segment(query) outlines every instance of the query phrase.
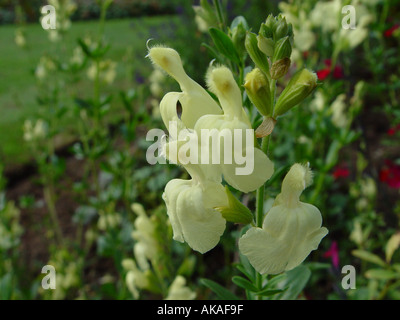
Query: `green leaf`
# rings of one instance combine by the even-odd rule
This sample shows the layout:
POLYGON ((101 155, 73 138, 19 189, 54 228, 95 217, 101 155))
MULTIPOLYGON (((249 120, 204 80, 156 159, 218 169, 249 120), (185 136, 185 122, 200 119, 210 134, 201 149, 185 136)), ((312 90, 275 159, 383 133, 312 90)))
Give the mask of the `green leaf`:
POLYGON ((209 32, 216 47, 219 52, 227 58, 238 65, 242 64, 241 63, 240 57, 231 39, 222 31, 216 28, 211 28, 210 27, 209 32))
POLYGON ((269 279, 267 283, 264 287, 264 289, 268 289, 277 288, 279 284, 283 283, 287 278, 287 274, 285 273, 284 273, 277 275, 273 276, 273 278, 269 279))
POLYGON ((328 170, 330 169, 337 163, 339 151, 341 147, 341 143, 340 145, 339 141, 336 140, 334 141, 333 141, 328 150, 326 158, 326 169, 328 170))
MULTIPOLYGON (((240 265, 242 266, 242 270, 245 270, 243 271, 242 271, 249 279, 253 281, 254 280, 256 276, 256 272, 253 266, 249 262, 247 257, 243 255, 239 252, 239 257, 240 265)), ((241 229, 243 229, 246 231, 249 229, 245 227, 241 229)), ((244 232, 240 235, 242 236, 245 232, 244 232)))
POLYGON ((259 49, 258 44, 257 35, 251 32, 248 32, 246 36, 245 43, 245 48, 255 65, 267 75, 269 75, 269 64, 266 55, 259 49))
POLYGON ((212 290, 220 299, 225 300, 239 300, 239 298, 227 289, 223 287, 217 283, 211 280, 207 279, 200 279, 200 283, 212 290))
POLYGON ((276 294, 284 292, 288 288, 280 289, 272 289, 266 288, 260 291, 255 293, 255 295, 260 296, 262 296, 266 297, 276 295, 276 294))
POLYGON ((380 280, 389 280, 396 279, 400 278, 400 273, 390 270, 378 269, 369 269, 365 274, 366 278, 380 280))
POLYGON ((235 267, 246 276, 249 280, 254 282, 255 278, 254 277, 254 273, 249 272, 242 264, 236 264, 235 267))
POLYGON ((274 296, 274 299, 285 300, 296 300, 299 295, 302 291, 306 285, 311 275, 311 271, 305 265, 301 265, 297 267, 287 272, 286 271, 287 279, 282 283, 280 283, 280 287, 284 288, 287 287, 287 290, 280 294, 274 296))
POLYGON ((224 219, 230 222, 246 224, 250 224, 253 220, 253 216, 250 210, 245 206, 232 194, 227 186, 225 186, 225 190, 228 198, 228 206, 220 207, 216 207, 215 209, 220 212, 224 219))
POLYGON ((250 291, 255 292, 259 291, 256 286, 252 285, 254 284, 252 283, 246 279, 240 276, 235 276, 233 277, 232 278, 232 282, 233 282, 238 286, 242 288, 250 291))
POLYGON ((238 16, 234 18, 231 24, 230 29, 232 30, 240 24, 242 24, 245 29, 248 30, 249 30, 249 28, 248 24, 246 20, 243 16, 238 16))
POLYGON ((221 59, 221 55, 219 54, 217 50, 216 50, 212 47, 209 45, 205 43, 202 43, 201 45, 208 49, 213 57, 220 60, 221 59))
POLYGON ((352 253, 355 256, 361 259, 378 265, 384 267, 386 266, 386 263, 378 256, 374 254, 364 250, 353 250, 352 253))
POLYGON ((319 270, 328 269, 332 266, 331 265, 330 263, 310 262, 305 264, 311 271, 319 270))

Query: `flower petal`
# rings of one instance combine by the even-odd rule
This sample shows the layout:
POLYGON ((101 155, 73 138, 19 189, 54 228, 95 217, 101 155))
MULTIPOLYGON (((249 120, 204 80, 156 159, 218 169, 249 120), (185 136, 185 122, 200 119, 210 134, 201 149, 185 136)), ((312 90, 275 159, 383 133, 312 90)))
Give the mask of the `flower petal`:
POLYGON ((167 213, 169 217, 173 231, 173 239, 180 242, 184 242, 183 231, 182 233, 182 228, 177 212, 177 200, 181 192, 191 186, 191 182, 187 180, 177 179, 173 179, 166 184, 165 190, 162 196, 166 204, 167 209, 167 213))
POLYGON ((260 149, 252 147, 247 147, 245 153, 246 162, 242 165, 238 165, 234 160, 232 164, 225 164, 221 165, 224 178, 231 186, 243 192, 251 192, 262 186, 272 175, 274 171, 274 164, 260 149), (238 169, 242 170, 243 173, 249 172, 246 174, 238 174, 238 169), (253 153, 254 157, 249 156, 253 153))
POLYGON ((204 195, 200 185, 198 185, 182 191, 179 196, 177 202, 177 214, 182 230, 183 237, 190 247, 195 250, 204 253, 212 249, 218 244, 219 240, 225 229, 225 221, 219 212, 211 208, 206 208, 204 205, 204 200, 207 195, 204 195))
POLYGON ((322 238, 328 233, 327 229, 321 226, 322 219, 319 210, 310 204, 301 203, 297 208, 289 208, 283 205, 279 205, 271 208, 264 221, 263 228, 251 228, 239 241, 239 248, 242 253, 247 256, 250 262, 257 271, 263 274, 275 274, 292 269, 299 265, 309 255, 311 251, 317 249, 322 238))

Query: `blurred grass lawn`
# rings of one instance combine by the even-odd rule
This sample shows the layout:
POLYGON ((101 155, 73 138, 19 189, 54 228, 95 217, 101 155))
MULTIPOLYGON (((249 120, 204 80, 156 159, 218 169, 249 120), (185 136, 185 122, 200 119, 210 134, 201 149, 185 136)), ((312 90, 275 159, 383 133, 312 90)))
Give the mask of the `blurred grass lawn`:
MULTIPOLYGON (((22 49, 16 46, 14 40, 16 25, 0 26, 0 37, 1 41, 0 50, 0 160, 6 165, 18 165, 30 159, 28 150, 23 141, 23 122, 29 117, 34 115, 38 107, 36 100, 37 90, 34 70, 44 52, 50 52, 50 48, 55 46, 49 42, 46 31, 44 31, 39 23, 25 26, 25 30, 28 48, 22 49)), ((136 74, 148 74, 151 69, 151 63, 145 64, 146 46, 146 40, 152 37, 159 39, 166 35, 171 35, 171 28, 179 24, 176 16, 159 16, 155 17, 143 17, 134 19, 114 20, 107 21, 105 29, 106 40, 112 45, 105 57, 120 63, 118 65, 116 81, 106 91, 117 93, 121 90, 126 90, 133 86, 132 77, 136 74), (126 64, 121 63, 130 46, 133 50, 131 58, 134 72, 127 75, 126 64)), ((89 34, 95 35, 98 28, 98 21, 74 22, 68 32, 62 45, 69 58, 77 44, 77 39, 89 34)), ((83 71, 83 80, 79 82, 78 89, 85 97, 90 96, 92 85, 83 71)), ((114 97, 113 103, 119 103, 118 97, 114 97)))

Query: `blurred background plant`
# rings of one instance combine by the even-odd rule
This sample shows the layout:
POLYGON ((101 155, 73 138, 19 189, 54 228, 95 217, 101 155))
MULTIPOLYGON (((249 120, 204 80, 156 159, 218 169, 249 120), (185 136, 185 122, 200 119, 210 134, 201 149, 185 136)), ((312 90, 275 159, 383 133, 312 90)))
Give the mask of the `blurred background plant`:
MULTIPOLYGON (((284 115, 271 136, 270 154, 279 169, 288 163, 308 161, 315 174, 313 187, 304 192, 303 199, 318 206, 330 232, 317 251, 298 270, 272 278, 267 291, 282 288, 294 278, 302 279, 295 289, 269 296, 278 299, 397 299, 400 283, 399 254, 400 180, 400 157, 399 56, 400 28, 399 3, 393 0, 267 1, 222 0, 218 1, 68 0, 48 1, 0 0, 0 75, 0 102, 2 113, 0 127, 0 297, 6 299, 92 299, 217 298, 230 293, 245 299, 246 282, 234 277, 251 276, 253 271, 243 257, 233 255, 241 228, 230 224, 216 249, 202 256, 173 240, 161 194, 168 180, 184 175, 178 167, 166 165, 151 166, 144 160, 149 143, 145 138, 149 128, 163 128, 157 106, 164 93, 178 89, 175 81, 154 69, 146 60, 148 38, 180 51, 188 75, 202 85, 208 64, 214 58, 232 68, 243 86, 250 59, 245 46, 246 32, 258 34, 268 15, 281 13, 293 27, 293 49, 290 55, 291 66, 276 88, 279 93, 297 68, 304 66, 317 72, 319 84, 313 95, 284 115), (56 33, 43 30, 40 25, 40 7, 46 4, 53 4, 64 21, 56 33), (41 268, 48 263, 57 270, 57 290, 41 289, 41 268), (343 290, 341 268, 345 265, 353 265, 357 271, 357 290, 343 290), (342 29, 342 8, 345 4, 356 7, 356 30, 342 29), (224 33, 235 49, 225 52, 215 41, 217 31, 208 32, 211 27, 224 33)), ((269 197, 276 197, 280 187, 278 176, 269 186, 269 197)), ((255 112, 250 110, 253 123, 261 123, 255 112)), ((246 196, 242 202, 251 206, 254 199, 246 196)))

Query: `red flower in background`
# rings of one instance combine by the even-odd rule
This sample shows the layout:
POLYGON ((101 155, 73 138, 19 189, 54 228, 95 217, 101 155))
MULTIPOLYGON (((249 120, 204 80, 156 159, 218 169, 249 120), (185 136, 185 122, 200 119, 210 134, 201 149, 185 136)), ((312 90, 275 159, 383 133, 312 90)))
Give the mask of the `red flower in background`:
MULTIPOLYGON (((327 78, 331 73, 331 67, 332 61, 329 59, 328 59, 324 61, 324 63, 326 67, 323 69, 317 71, 317 73, 318 79, 323 80, 327 78)), ((336 65, 333 70, 333 77, 336 79, 340 79, 344 77, 343 70, 340 66, 336 65)))
POLYGON ((387 37, 391 37, 394 31, 398 29, 400 26, 399 24, 396 24, 389 29, 384 32, 384 36, 387 37))
POLYGON ((400 131, 400 124, 396 125, 396 126, 389 129, 388 128, 387 134, 391 136, 395 134, 396 132, 400 131))
POLYGON ((400 188, 400 165, 398 165, 389 160, 385 160, 385 166, 381 169, 380 174, 380 181, 386 183, 389 187, 394 188, 400 188))
POLYGON ((350 172, 348 168, 342 167, 337 166, 333 172, 332 174, 335 180, 342 177, 345 178, 349 176, 350 174, 350 172))
POLYGON ((327 258, 331 258, 333 266, 338 269, 339 267, 339 253, 338 246, 336 241, 333 241, 329 249, 329 250, 324 253, 323 257, 327 258))
POLYGON ((316 72, 319 80, 323 80, 328 77, 330 73, 330 69, 329 68, 327 69, 323 69, 316 72))

